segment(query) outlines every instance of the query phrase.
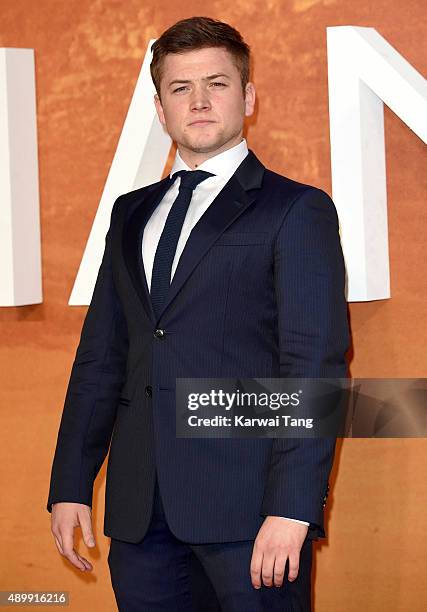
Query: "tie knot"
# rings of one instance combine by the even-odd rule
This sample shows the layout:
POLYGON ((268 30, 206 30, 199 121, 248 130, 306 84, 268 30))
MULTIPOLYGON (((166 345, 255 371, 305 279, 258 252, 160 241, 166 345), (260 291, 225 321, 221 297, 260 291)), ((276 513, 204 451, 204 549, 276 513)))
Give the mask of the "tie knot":
POLYGON ((215 176, 214 174, 201 170, 185 171, 187 170, 181 170, 173 174, 173 178, 180 176, 181 178, 180 189, 183 188, 194 190, 197 185, 206 179, 211 176, 215 176))

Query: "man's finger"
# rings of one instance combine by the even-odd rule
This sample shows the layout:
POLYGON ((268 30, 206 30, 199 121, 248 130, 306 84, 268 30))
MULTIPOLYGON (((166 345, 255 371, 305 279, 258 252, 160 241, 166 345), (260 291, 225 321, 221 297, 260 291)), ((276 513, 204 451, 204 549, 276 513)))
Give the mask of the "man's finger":
POLYGON ((289 567, 288 580, 291 581, 295 580, 297 578, 299 570, 299 559, 300 555, 299 551, 295 552, 291 552, 289 555, 289 567))
POLYGON ((264 554, 262 562, 262 580, 265 586, 269 587, 273 585, 273 577, 275 557, 274 553, 267 553, 269 554, 264 554))
POLYGON ((274 567, 274 586, 278 587, 282 586, 286 565, 287 555, 282 555, 276 556, 274 567))
POLYGON ((63 552, 62 546, 61 546, 59 538, 54 534, 54 538, 57 548, 61 555, 65 554, 63 552))
POLYGON ((83 538, 84 542, 87 547, 92 547, 96 546, 95 541, 93 534, 91 521, 90 517, 87 513, 83 512, 78 516, 79 520, 83 538))
POLYGON ((91 563, 84 557, 80 555, 80 554, 76 552, 77 557, 79 558, 81 562, 85 565, 86 570, 92 571, 93 567, 91 563))
POLYGON ((261 570, 262 566, 263 554, 254 547, 251 561, 250 568, 251 579, 253 587, 257 589, 261 588, 261 570))
POLYGON ((64 533, 63 531, 62 536, 62 546, 64 555, 74 566, 83 571, 85 571, 86 568, 83 562, 80 560, 73 547, 74 542, 73 541, 73 532, 69 533, 64 533))

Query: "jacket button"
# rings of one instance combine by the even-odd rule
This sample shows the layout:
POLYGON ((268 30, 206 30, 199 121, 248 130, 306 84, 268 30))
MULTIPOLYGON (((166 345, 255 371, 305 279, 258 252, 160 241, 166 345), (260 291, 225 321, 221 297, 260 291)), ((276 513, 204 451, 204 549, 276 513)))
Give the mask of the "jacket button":
POLYGON ((156 329, 154 332, 154 336, 157 338, 163 338, 165 334, 165 331, 162 329, 156 329))
POLYGON ((152 387, 150 386, 146 386, 145 389, 145 395, 148 397, 152 397, 152 387))

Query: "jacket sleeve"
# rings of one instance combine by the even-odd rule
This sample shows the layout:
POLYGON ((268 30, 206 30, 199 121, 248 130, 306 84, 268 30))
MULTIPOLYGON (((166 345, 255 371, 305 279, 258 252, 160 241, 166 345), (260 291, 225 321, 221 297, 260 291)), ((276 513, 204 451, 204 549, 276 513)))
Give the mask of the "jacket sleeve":
POLYGON ((112 278, 112 236, 115 218, 120 198, 113 205, 109 230, 106 235, 104 252, 90 305, 85 318, 68 385, 52 467, 47 509, 52 512, 52 503, 61 501, 78 502, 91 506, 94 481, 108 452, 120 393, 125 377, 128 348, 128 331, 121 304, 112 278))
MULTIPOLYGON (((330 197, 320 189, 310 187, 298 195, 290 206, 276 238, 274 256, 274 273, 278 312, 280 363, 280 376, 284 378, 345 378, 347 374, 345 354, 349 346, 349 334, 345 293, 345 269, 339 234, 338 218, 335 207, 330 197)), ((336 438, 302 439, 274 439, 262 506, 262 515, 280 515, 309 522, 310 538, 324 537, 323 512, 329 488, 328 479, 333 462, 336 438)))

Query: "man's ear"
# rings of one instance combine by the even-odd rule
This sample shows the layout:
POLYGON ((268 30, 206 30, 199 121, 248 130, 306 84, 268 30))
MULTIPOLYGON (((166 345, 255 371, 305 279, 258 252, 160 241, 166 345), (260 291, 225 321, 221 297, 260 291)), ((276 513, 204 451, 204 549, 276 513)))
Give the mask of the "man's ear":
POLYGON ((247 82, 245 89, 245 116, 251 116, 254 112, 256 93, 254 84, 251 82, 247 82))
POLYGON ((161 102, 159 97, 157 93, 154 96, 154 102, 159 119, 160 123, 165 126, 165 121, 164 114, 161 102))

